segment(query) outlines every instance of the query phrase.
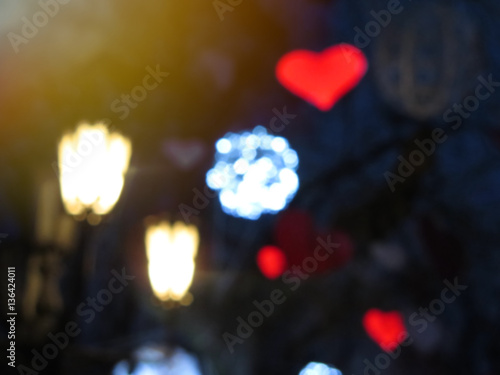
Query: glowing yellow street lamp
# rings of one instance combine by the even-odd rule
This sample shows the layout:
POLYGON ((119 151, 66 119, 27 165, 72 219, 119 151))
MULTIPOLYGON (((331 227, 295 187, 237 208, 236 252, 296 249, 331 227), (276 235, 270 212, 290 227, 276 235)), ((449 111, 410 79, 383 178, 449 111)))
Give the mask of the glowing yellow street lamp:
POLYGON ((147 228, 145 241, 148 260, 148 270, 151 285, 155 294, 160 300, 165 301, 171 300, 176 301, 182 301, 186 294, 191 284, 193 278, 195 267, 195 259, 199 243, 199 234, 197 228, 193 225, 187 225, 179 221, 171 226, 168 222, 164 221, 151 225, 147 228))
POLYGON ((107 126, 99 123, 94 125, 81 123, 74 133, 64 135, 59 144, 58 153, 59 177, 62 198, 66 211, 72 215, 82 215, 89 209, 97 215, 104 215, 110 212, 119 199, 124 183, 124 177, 127 171, 131 154, 131 141, 117 133, 109 132, 107 126))

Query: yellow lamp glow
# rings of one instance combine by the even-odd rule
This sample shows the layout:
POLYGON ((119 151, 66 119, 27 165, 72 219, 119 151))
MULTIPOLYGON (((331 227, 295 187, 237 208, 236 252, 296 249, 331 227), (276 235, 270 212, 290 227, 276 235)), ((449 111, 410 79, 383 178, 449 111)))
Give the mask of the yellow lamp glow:
POLYGON ((66 211, 72 215, 80 215, 90 208, 96 215, 103 215, 110 212, 119 199, 124 183, 124 177, 127 171, 131 154, 131 141, 117 133, 111 133, 104 124, 92 125, 81 123, 74 133, 64 135, 59 144, 58 155, 59 168, 60 172, 59 178, 62 198, 66 211))
POLYGON ((148 261, 148 270, 151 285, 155 294, 160 300, 165 301, 169 300, 180 301, 186 294, 191 284, 193 278, 195 267, 195 259, 199 243, 199 236, 197 228, 193 225, 186 225, 181 222, 176 222, 172 227, 168 222, 164 221, 158 224, 149 226, 146 231, 146 246, 148 261))

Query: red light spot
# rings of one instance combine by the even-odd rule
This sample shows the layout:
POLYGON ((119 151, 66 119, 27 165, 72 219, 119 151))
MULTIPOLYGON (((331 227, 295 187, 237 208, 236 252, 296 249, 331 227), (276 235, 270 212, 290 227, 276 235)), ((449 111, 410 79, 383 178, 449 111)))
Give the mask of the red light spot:
POLYGON ((356 86, 365 74, 368 68, 368 61, 360 49, 348 44, 340 44, 326 49, 320 53, 304 50, 293 51, 283 56, 279 61, 276 67, 276 76, 279 82, 291 92, 312 104, 322 111, 326 111, 332 108, 335 103, 356 86))
POLYGON ((397 311, 392 311, 386 312, 376 309, 370 309, 365 314, 363 318, 363 326, 368 335, 385 351, 394 351, 400 343, 406 339, 407 334, 403 319, 402 314, 397 311))
POLYGON ((264 246, 258 252, 256 261, 259 268, 262 273, 266 278, 271 279, 275 279, 283 274, 287 266, 287 262, 286 257, 282 250, 277 247, 273 246, 264 246))

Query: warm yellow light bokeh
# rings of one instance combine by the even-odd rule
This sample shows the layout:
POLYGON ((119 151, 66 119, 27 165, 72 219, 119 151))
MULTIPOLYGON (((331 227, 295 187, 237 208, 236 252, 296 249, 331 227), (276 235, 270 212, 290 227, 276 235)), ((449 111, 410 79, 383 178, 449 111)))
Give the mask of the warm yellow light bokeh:
POLYGON ((107 127, 102 124, 91 125, 87 124, 80 124, 74 133, 64 135, 59 144, 58 159, 60 173, 59 178, 62 198, 66 211, 72 215, 82 214, 86 209, 91 209, 95 214, 102 215, 110 212, 119 199, 124 183, 124 177, 127 171, 131 154, 131 142, 126 138, 116 133, 110 133, 107 127))
POLYGON ((152 225, 147 228, 146 235, 146 248, 148 260, 148 267, 150 282, 155 294, 160 300, 165 301, 169 300, 180 301, 186 294, 191 284, 193 278, 195 267, 195 259, 199 242, 199 234, 197 228, 193 225, 186 225, 181 222, 177 222, 172 226, 167 222, 162 222, 156 225, 152 225))

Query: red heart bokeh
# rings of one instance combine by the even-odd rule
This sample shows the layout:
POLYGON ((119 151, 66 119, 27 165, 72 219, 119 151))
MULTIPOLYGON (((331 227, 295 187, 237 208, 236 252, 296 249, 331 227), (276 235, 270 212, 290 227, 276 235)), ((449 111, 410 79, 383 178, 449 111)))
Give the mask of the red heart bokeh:
POLYGON ((375 341, 384 351, 393 351, 405 338, 406 330, 403 319, 402 314, 397 311, 390 311, 386 312, 373 308, 367 311, 363 317, 363 326, 369 337, 375 341))
POLYGON ((368 68, 368 61, 360 49, 348 44, 338 44, 319 53, 306 50, 297 50, 284 55, 279 61, 276 67, 276 76, 279 82, 290 91, 323 111, 331 109, 336 102, 356 86, 365 74, 368 68))
POLYGON ((264 246, 258 252, 256 261, 259 268, 261 272, 266 278, 271 279, 275 279, 283 274, 287 267, 287 260, 285 255, 282 250, 275 246, 264 246))

